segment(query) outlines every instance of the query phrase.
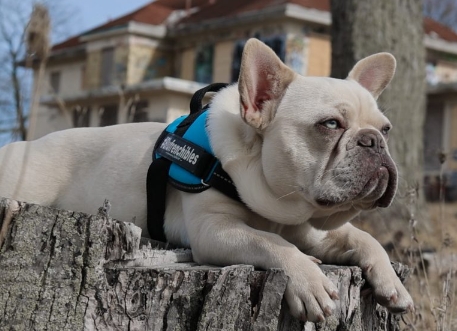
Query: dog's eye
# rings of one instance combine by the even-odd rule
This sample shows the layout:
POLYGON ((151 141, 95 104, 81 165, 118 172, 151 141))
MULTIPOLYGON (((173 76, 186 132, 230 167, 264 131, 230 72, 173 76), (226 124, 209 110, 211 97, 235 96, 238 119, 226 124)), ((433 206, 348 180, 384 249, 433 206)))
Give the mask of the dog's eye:
POLYGON ((383 127, 381 131, 382 134, 386 136, 387 135, 388 135, 389 130, 390 132, 391 127, 387 125, 388 126, 383 127))
POLYGON ((329 129, 335 130, 341 128, 341 124, 337 121, 339 120, 332 119, 322 122, 323 123, 321 124, 329 129))

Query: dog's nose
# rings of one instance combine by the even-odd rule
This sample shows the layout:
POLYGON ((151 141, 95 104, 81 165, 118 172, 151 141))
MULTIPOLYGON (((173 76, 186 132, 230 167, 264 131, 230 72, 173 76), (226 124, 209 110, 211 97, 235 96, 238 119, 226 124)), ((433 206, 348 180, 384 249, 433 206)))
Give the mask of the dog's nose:
POLYGON ((371 148, 376 151, 381 152, 384 148, 385 150, 385 142, 381 135, 375 131, 373 130, 362 130, 359 134, 357 138, 357 145, 366 148, 371 148))
POLYGON ((373 134, 365 134, 360 137, 359 138, 357 143, 359 146, 366 147, 375 147, 376 145, 376 136, 373 134))

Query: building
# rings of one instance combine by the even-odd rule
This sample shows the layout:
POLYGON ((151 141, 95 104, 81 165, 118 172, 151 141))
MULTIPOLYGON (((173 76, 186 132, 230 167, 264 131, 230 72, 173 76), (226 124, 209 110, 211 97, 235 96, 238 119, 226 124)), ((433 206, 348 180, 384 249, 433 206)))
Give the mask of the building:
MULTIPOLYGON (((102 126, 128 122, 149 121, 167 122, 188 111, 188 103, 194 91, 210 82, 232 82, 237 79, 243 45, 248 38, 257 37, 269 45, 288 66, 303 75, 326 76, 330 74, 331 46, 329 31, 331 20, 329 0, 157 0, 135 11, 53 46, 45 74, 45 92, 41 99, 35 138, 56 130, 81 126, 102 126)), ((425 170, 428 182, 433 182, 442 167, 437 156, 440 151, 449 151, 445 170, 450 174, 457 170, 457 129, 457 104, 457 41, 457 34, 427 17, 424 21, 425 36, 424 42, 427 52, 427 77, 429 84, 425 149, 425 170)))

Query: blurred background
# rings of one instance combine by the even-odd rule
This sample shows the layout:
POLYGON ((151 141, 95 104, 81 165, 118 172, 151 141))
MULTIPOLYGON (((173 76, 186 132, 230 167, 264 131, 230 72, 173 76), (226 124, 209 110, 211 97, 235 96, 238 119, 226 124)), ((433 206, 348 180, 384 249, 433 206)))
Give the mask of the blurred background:
POLYGON ((397 76, 379 100, 380 107, 392 121, 394 129, 388 145, 400 169, 400 189, 394 204, 389 210, 362 214, 354 223, 373 234, 382 242, 393 258, 415 266, 410 287, 416 298, 416 313, 404 318, 404 330, 456 330, 455 285, 452 281, 457 265, 455 240, 457 231, 457 0, 345 0, 158 0, 154 1, 136 0, 58 0, 34 1, 0 0, 0 146, 14 141, 38 138, 55 131, 76 127, 113 125, 122 123, 150 121, 168 122, 189 111, 188 104, 194 91, 212 82, 237 82, 241 57, 245 41, 253 36, 268 44, 288 66, 301 75, 344 78, 357 60, 376 52, 389 51, 397 58, 397 76))

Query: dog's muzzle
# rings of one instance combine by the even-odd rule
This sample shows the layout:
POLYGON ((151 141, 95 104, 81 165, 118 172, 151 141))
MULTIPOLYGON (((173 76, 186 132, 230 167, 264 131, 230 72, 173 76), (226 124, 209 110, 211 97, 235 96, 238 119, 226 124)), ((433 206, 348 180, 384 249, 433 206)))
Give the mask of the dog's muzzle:
POLYGON ((370 129, 363 129, 347 143, 345 158, 335 166, 334 170, 329 175, 329 179, 325 181, 320 195, 316 198, 316 202, 323 207, 331 207, 348 203, 360 206, 361 209, 369 209, 377 207, 386 207, 390 205, 394 198, 397 187, 397 169, 387 150, 386 142, 378 131, 370 129))
POLYGON ((380 158, 380 165, 375 171, 373 176, 369 179, 368 183, 374 179, 377 179, 377 184, 372 194, 367 196, 376 196, 376 193, 382 193, 381 197, 375 200, 373 207, 387 207, 393 202, 397 187, 397 170, 395 165, 387 150, 386 142, 379 132, 371 129, 365 129, 360 131, 354 140, 357 142, 357 146, 366 152, 367 158, 376 157, 376 156, 380 158))

